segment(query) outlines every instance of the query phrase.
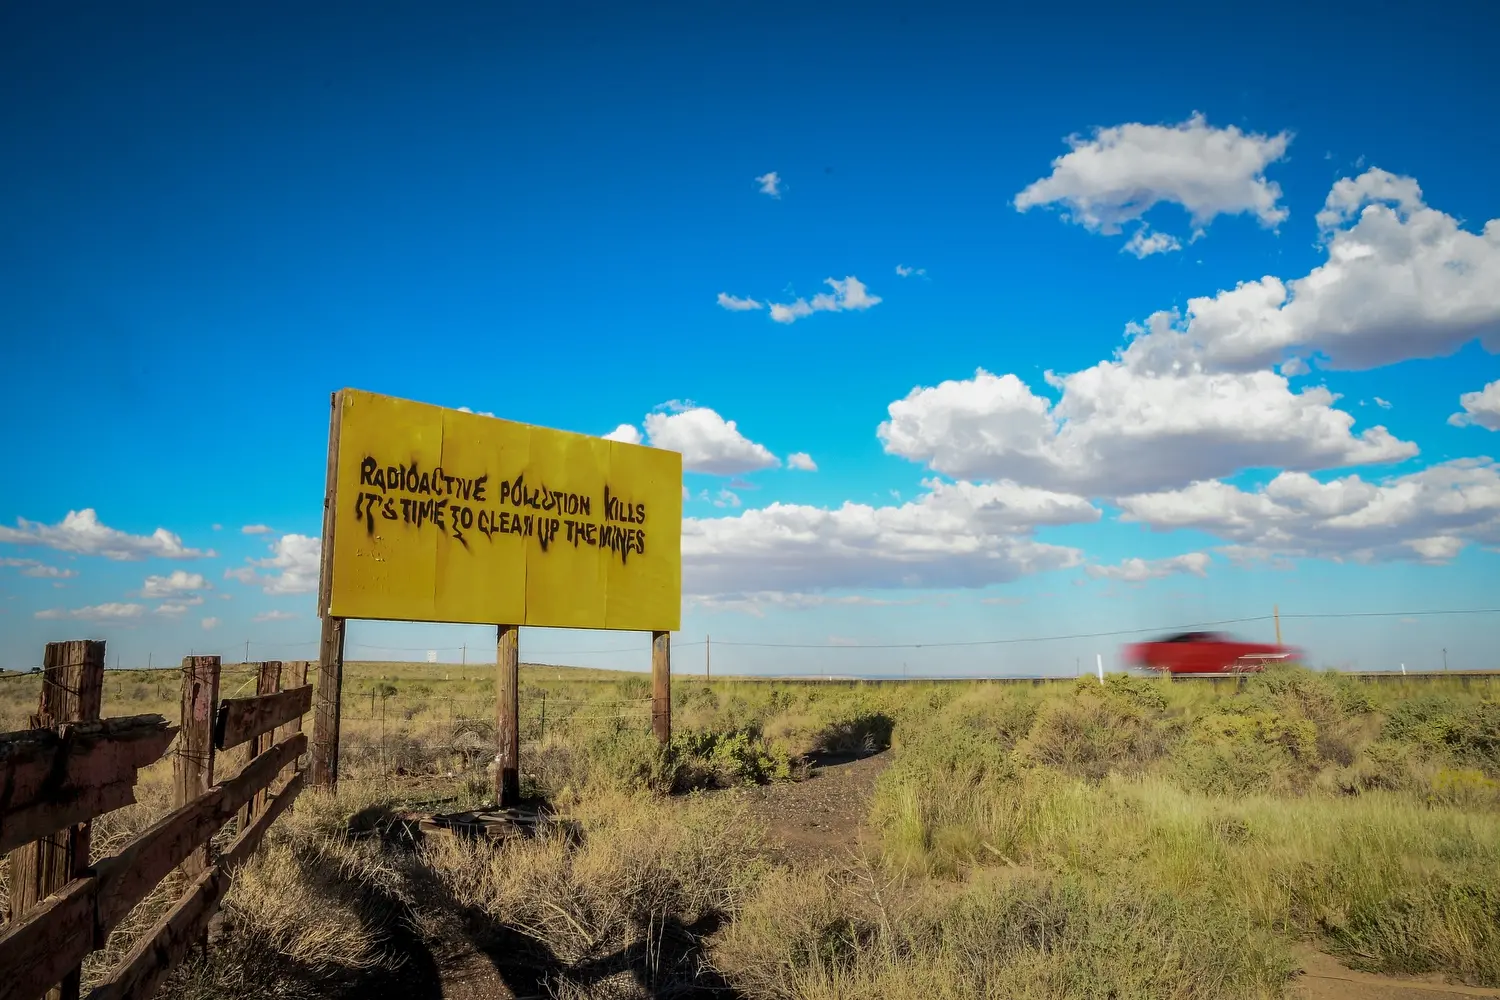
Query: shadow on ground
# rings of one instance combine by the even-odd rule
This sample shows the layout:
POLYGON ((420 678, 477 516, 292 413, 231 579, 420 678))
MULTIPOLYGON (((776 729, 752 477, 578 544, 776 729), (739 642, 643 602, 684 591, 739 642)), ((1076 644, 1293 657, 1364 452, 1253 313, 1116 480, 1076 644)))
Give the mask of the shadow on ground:
MULTIPOLYGON (((571 962, 561 959, 548 944, 504 923, 456 896, 412 857, 410 895, 421 902, 421 914, 412 914, 389 933, 388 948, 398 967, 369 970, 338 989, 336 996, 422 1000, 497 997, 496 985, 518 998, 553 997, 570 988, 586 995, 608 984, 607 993, 679 998, 735 998, 743 996, 706 963, 701 942, 720 927, 723 918, 715 913, 688 926, 673 917, 652 928, 647 938, 608 953, 571 962)), ((379 815, 368 812, 357 817, 359 830, 382 837, 388 848, 413 852, 422 835, 418 822, 392 812, 379 815)), ((452 826, 452 836, 482 837, 475 826, 452 826)), ((566 832, 574 843, 581 835, 574 827, 566 832)))

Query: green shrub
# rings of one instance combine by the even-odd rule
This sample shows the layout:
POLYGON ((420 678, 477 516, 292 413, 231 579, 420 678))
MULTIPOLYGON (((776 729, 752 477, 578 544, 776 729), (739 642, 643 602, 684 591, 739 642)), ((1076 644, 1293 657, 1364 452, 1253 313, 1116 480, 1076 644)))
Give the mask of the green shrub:
POLYGON ((1320 762, 1315 724, 1305 719, 1293 719, 1267 710, 1248 713, 1217 712, 1201 718, 1192 728, 1189 738, 1175 754, 1171 772, 1185 788, 1214 795, 1242 795, 1264 790, 1301 791, 1308 786, 1320 762))
POLYGON ((652 697, 651 683, 644 677, 632 675, 621 679, 615 685, 620 701, 638 701, 652 697))
POLYGON ((671 790, 680 791, 698 788, 761 784, 791 779, 791 763, 786 754, 777 747, 768 744, 755 731, 740 730, 732 732, 700 731, 675 734, 667 752, 668 764, 673 770, 671 790))
POLYGON ((894 723, 890 716, 880 713, 861 713, 851 718, 839 719, 824 727, 815 737, 815 749, 829 753, 874 753, 885 749, 890 746, 894 723))
POLYGON ((1500 775, 1500 703, 1484 701, 1465 705, 1448 695, 1431 695, 1402 701, 1388 715, 1383 732, 1384 738, 1411 743, 1445 754, 1457 763, 1480 768, 1493 775, 1500 775))
POLYGON ((1170 743, 1169 730, 1138 704, 1131 688, 1123 688, 1100 696, 1096 689, 1080 688, 1074 699, 1047 705, 1039 713, 1025 739, 1016 748, 1017 757, 1026 762, 1049 767, 1070 775, 1097 781, 1110 771, 1137 772, 1162 756, 1170 743))

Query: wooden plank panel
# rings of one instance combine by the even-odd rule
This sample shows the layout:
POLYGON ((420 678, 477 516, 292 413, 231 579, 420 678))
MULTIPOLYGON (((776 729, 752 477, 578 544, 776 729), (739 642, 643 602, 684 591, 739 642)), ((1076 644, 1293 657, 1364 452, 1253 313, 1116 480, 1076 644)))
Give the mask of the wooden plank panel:
MULTIPOLYGON (((257 679, 257 695, 264 697, 280 692, 282 665, 280 661, 265 661, 260 664, 257 679)), ((239 831, 246 829, 252 816, 261 811, 264 805, 266 792, 257 792, 250 803, 240 809, 237 822, 239 831)), ((247 746, 247 763, 268 749, 272 745, 274 728, 254 737, 247 746)))
POLYGON ((138 769, 160 759, 178 730, 159 715, 144 715, 63 726, 56 730, 47 729, 0 735, 0 850, 7 850, 134 801, 132 792, 138 769))
POLYGON ((94 929, 94 906, 96 883, 92 878, 76 879, 11 922, 0 937, 0 1000, 35 1000, 69 975, 96 945, 94 929))
POLYGON ((233 872, 251 856, 269 828, 297 796, 303 786, 303 774, 298 774, 271 798, 267 807, 224 853, 215 867, 198 878, 171 909, 164 914, 89 996, 89 1000, 148 1000, 160 986, 171 969, 182 962, 203 937, 231 882, 233 872))
POLYGON ((175 966, 181 963, 202 941, 211 920, 217 913, 229 882, 219 867, 215 866, 203 872, 171 908, 144 934, 105 980, 88 994, 88 1000, 118 1000, 151 997, 175 966))
POLYGON ((306 748, 306 735, 299 734, 260 756, 239 775, 166 816, 135 838, 117 855, 99 862, 92 871, 66 885, 63 890, 8 925, 0 936, 0 999, 32 1000, 63 976, 57 970, 76 968, 83 958, 103 941, 125 915, 198 846, 227 821, 237 809, 274 778, 289 760, 295 760, 306 748))
POLYGON ((231 749, 305 714, 311 708, 312 686, 304 686, 275 694, 236 699, 228 699, 221 702, 217 718, 214 743, 218 750, 231 749))
POLYGON ((304 786, 304 775, 299 773, 270 796, 265 811, 257 815, 255 821, 230 844, 221 857, 220 865, 231 872, 246 861, 258 847, 268 829, 285 810, 290 807, 304 786))
POLYGON ((306 747, 306 737, 300 734, 254 759, 239 775, 157 822, 114 857, 99 862, 93 870, 99 884, 98 919, 103 933, 107 933, 158 883, 190 854, 196 845, 203 843, 260 790, 272 782, 287 761, 296 759, 306 747))
MULTIPOLYGON (((310 665, 310 660, 290 661, 285 665, 284 684, 289 689, 299 688, 307 685, 307 676, 310 665)), ((303 730, 303 717, 299 716, 277 728, 273 742, 283 742, 293 734, 303 730)), ((289 778, 296 767, 295 761, 283 770, 283 778, 289 778)))
POLYGON ((51 836, 72 826, 134 803, 135 778, 124 781, 86 788, 66 790, 50 801, 41 802, 5 815, 3 828, 0 832, 0 850, 11 850, 51 836))

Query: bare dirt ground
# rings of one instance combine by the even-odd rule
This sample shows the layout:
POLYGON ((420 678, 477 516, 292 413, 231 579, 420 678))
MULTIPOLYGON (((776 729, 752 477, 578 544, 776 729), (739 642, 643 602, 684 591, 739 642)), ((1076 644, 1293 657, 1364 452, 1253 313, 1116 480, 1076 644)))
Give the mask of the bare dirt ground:
POLYGON ((1468 987, 1444 983, 1438 978, 1401 978, 1373 975, 1350 970, 1331 957, 1320 953, 1310 952, 1304 958, 1301 975, 1294 986, 1292 995, 1302 1000, 1442 1000, 1454 997, 1500 997, 1500 990, 1468 987))
MULTIPOLYGON (((517 1000, 549 997, 548 980, 560 967, 554 957, 536 953, 533 945, 519 938, 508 940, 486 920, 465 918, 460 912, 441 924, 412 931, 412 960, 400 973, 372 986, 371 996, 400 997, 404 1000, 517 1000)), ((842 755, 817 758, 806 780, 724 792, 743 797, 755 817, 766 825, 768 854, 791 865, 811 865, 848 856, 861 842, 875 781, 891 759, 889 750, 866 756, 842 755)), ((1500 991, 1446 984, 1435 978, 1402 978, 1373 975, 1350 970, 1330 956, 1310 951, 1303 956, 1302 969, 1289 993, 1298 1000, 1441 1000, 1458 997, 1500 997, 1500 991)), ((600 988, 616 982, 624 995, 633 993, 630 974, 619 970, 628 956, 613 956, 620 961, 601 963, 592 984, 600 988)), ((726 982, 711 990, 712 995, 733 999, 737 993, 726 982)), ((691 928, 704 934, 712 928, 691 928)))
POLYGON ((803 781, 759 786, 735 792, 747 800, 754 816, 766 825, 769 852, 778 860, 793 864, 808 864, 848 855, 860 841, 877 777, 890 761, 890 750, 870 755, 821 755, 814 758, 809 775, 803 781))

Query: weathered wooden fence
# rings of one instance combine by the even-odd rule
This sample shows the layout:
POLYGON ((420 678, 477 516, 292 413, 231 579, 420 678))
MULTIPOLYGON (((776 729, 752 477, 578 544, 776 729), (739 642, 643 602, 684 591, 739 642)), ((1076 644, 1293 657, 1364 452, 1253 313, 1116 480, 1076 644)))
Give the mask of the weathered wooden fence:
POLYGON ((219 700, 219 656, 191 656, 183 659, 180 727, 155 714, 100 720, 105 650, 103 641, 79 641, 47 644, 40 703, 29 730, 0 735, 0 850, 10 852, 10 891, 7 922, 0 936, 0 1000, 77 1000, 83 962, 140 901, 177 867, 190 881, 185 891, 88 995, 93 1000, 149 997, 191 949, 203 942, 236 870, 255 850, 267 829, 298 795, 304 778, 297 766, 308 744, 300 722, 312 703, 306 663, 260 663, 255 696, 219 700), (113 855, 90 863, 91 819, 133 802, 138 770, 162 758, 174 741, 174 808, 113 855), (214 783, 215 753, 249 743, 249 760, 234 778, 214 783), (212 839, 232 819, 237 821, 234 840, 215 857, 212 839))

